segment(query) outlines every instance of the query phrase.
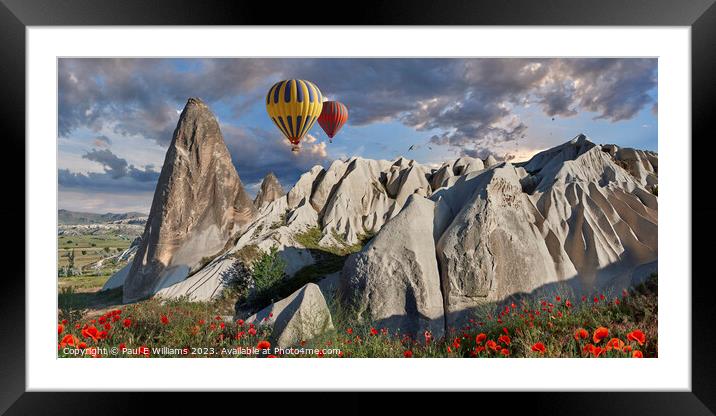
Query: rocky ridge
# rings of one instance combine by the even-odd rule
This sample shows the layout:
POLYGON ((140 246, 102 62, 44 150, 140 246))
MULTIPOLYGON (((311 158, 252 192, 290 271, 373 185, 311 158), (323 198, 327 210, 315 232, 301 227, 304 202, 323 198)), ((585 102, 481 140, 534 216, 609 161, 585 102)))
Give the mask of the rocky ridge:
MULTIPOLYGON (((224 276, 247 249, 267 252, 275 246, 286 263, 286 279, 320 260, 299 236, 313 229, 320 233, 319 244, 326 247, 349 247, 373 236, 361 251, 349 257, 340 273, 330 274, 330 285, 318 282, 323 294, 355 306, 357 317, 416 336, 427 330, 438 336, 482 308, 516 297, 565 288, 584 293, 607 287, 629 287, 656 269, 657 251, 658 200, 656 196, 658 154, 610 145, 599 146, 580 135, 563 145, 537 153, 529 162, 515 164, 494 160, 463 157, 432 169, 401 157, 393 161, 354 158, 334 161, 327 169, 317 165, 303 175, 286 195, 267 177, 253 204, 248 198, 228 167, 186 166, 183 177, 205 177, 212 187, 222 187, 227 198, 201 202, 218 195, 191 195, 193 219, 205 217, 203 213, 212 212, 208 225, 194 221, 172 229, 214 230, 211 249, 190 232, 174 239, 174 254, 186 246, 203 250, 202 256, 214 257, 207 263, 181 260, 187 269, 174 281, 154 285, 148 292, 167 298, 183 296, 200 301, 219 297, 225 283, 224 276), (202 176, 187 173, 196 170, 207 172, 202 176), (211 171, 223 179, 211 179, 211 171)), ((156 218, 165 218, 171 204, 169 180, 161 181, 145 234, 152 235, 156 218)), ((157 278, 178 263, 170 260, 158 268, 157 278)), ((143 244, 136 259, 146 257, 150 250, 143 244)), ((133 273, 126 271, 125 291, 133 273)), ((217 126, 208 136, 220 137, 217 126)), ((147 269, 146 261, 136 267, 147 269)))

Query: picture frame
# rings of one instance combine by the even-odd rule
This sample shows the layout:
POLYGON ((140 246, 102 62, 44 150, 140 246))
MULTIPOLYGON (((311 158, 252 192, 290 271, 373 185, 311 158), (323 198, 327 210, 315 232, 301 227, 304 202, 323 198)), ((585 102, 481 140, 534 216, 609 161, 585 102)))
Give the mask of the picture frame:
MULTIPOLYGON (((300 24, 401 25, 493 25, 510 26, 533 25, 556 26, 685 26, 691 27, 692 91, 692 136, 709 140, 714 110, 713 102, 716 86, 712 79, 716 69, 716 7, 713 0, 693 1, 687 3, 672 1, 568 1, 534 2, 522 0, 502 3, 487 4, 476 2, 428 2, 360 4, 359 11, 339 17, 315 14, 300 24)), ((285 13, 277 14, 270 4, 192 4, 180 1, 163 1, 151 3, 136 1, 117 2, 76 0, 66 2, 2 0, 0 4, 0 53, 3 58, 0 73, 5 94, 0 112, 7 142, 6 154, 24 154, 24 158, 14 157, 15 168, 24 170, 25 151, 26 28, 30 26, 185 25, 297 25, 290 5, 285 13)), ((613 412, 640 414, 715 414, 716 406, 716 364, 711 356, 716 334, 712 319, 716 312, 712 296, 713 285, 708 268, 704 267, 711 251, 716 245, 706 239, 715 229, 710 217, 714 212, 707 200, 697 204, 696 197, 706 194, 709 167, 708 152, 692 152, 692 224, 698 224, 698 233, 692 233, 692 263, 691 392, 510 393, 521 395, 508 401, 502 393, 485 393, 471 400, 476 402, 509 403, 509 412, 524 411, 552 414, 601 414, 613 412)), ((0 411, 10 414, 62 414, 66 408, 74 414, 120 413, 143 408, 144 394, 26 392, 25 317, 27 313, 24 288, 25 262, 13 262, 15 269, 6 275, 0 314, 6 323, 0 330, 5 341, 1 352, 0 411)), ((21 217, 28 223, 24 201, 2 209, 6 216, 21 217)), ((368 408, 369 400, 355 396, 341 401, 355 411, 368 408)), ((8 195, 25 195, 25 186, 18 181, 6 181, 8 195)), ((424 400, 407 399, 396 401, 403 410, 412 407, 426 409, 424 400)), ((166 401, 165 413, 172 407, 183 409, 183 399, 166 401)), ((15 243, 15 252, 22 246, 23 254, 15 253, 15 258, 27 258, 29 247, 15 243)), ((20 221, 14 221, 14 227, 21 228, 20 221)), ((212 399, 216 406, 224 401, 212 399)))

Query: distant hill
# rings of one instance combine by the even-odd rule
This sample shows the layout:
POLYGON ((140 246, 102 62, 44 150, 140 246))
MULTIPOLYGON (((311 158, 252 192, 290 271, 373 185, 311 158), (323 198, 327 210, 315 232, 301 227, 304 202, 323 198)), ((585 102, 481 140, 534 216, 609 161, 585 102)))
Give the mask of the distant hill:
POLYGON ((58 223, 62 225, 91 224, 101 224, 127 220, 136 218, 145 220, 147 215, 139 212, 117 213, 107 213, 103 214, 79 212, 77 212, 61 209, 58 212, 58 223))

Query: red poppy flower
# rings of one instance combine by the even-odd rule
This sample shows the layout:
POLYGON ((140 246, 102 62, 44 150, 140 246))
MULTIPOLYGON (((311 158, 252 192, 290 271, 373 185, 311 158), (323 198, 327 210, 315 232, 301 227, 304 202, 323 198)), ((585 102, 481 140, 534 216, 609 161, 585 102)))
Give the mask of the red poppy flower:
POLYGON ((87 344, 84 342, 80 342, 77 346, 78 348, 83 350, 87 348, 87 344))
POLYGON ((602 353, 606 351, 606 350, 600 347, 594 346, 593 347, 591 350, 592 355, 596 358, 598 358, 602 353))
POLYGON ((64 325, 62 324, 58 324, 58 335, 62 334, 64 330, 64 325))
POLYGON ((108 322, 104 324, 105 331, 106 330, 110 330, 111 328, 111 324, 108 322))
POLYGON ((262 350, 265 349, 269 349, 271 345, 269 341, 268 341, 262 340, 264 341, 260 341, 257 345, 257 348, 262 350))
POLYGON ((66 334, 62 339, 60 343, 60 348, 63 348, 68 345, 73 346, 77 345, 77 340, 75 336, 71 334, 66 334))
POLYGON ((403 354, 405 358, 412 358, 413 356, 413 352, 410 350, 405 350, 403 354))
POLYGON ((503 348, 500 353, 504 356, 509 356, 509 350, 505 348, 503 348))
POLYGON ((476 346, 474 350, 476 354, 477 354, 486 350, 486 347, 484 346, 476 346))
POLYGON ((483 343, 487 338, 487 336, 485 333, 481 333, 476 336, 476 343, 479 344, 483 343))
POLYGON ((126 318, 125 320, 124 318, 123 325, 126 329, 127 328, 131 326, 132 322, 129 318, 126 318))
POLYGON ((486 342, 486 346, 491 349, 495 351, 498 351, 500 348, 494 340, 489 340, 486 342))
POLYGON ((622 350, 625 344, 624 342, 617 338, 613 338, 608 341, 608 342, 605 347, 608 352, 612 349, 618 350, 622 350))
POLYGON ((587 330, 583 328, 580 328, 575 331, 574 336, 575 340, 579 341, 581 339, 588 339, 589 335, 587 330))
POLYGON ((643 353, 639 350, 634 350, 632 354, 632 358, 643 358, 643 353))
POLYGON ((374 336, 378 334, 378 330, 375 328, 371 328, 370 333, 371 336, 374 336))
POLYGON ((118 347, 120 352, 124 352, 124 351, 126 348, 126 344, 124 343, 120 343, 118 347))
POLYGON ((593 342, 596 344, 600 342, 609 335, 609 332, 607 328, 603 327, 598 327, 595 331, 593 335, 593 342))
POLYGON ((99 337, 99 332, 95 326, 90 326, 88 327, 87 327, 81 331, 82 336, 86 338, 91 338, 95 341, 97 341, 99 337))
POLYGON ((639 345, 643 345, 646 341, 646 338, 644 333, 640 330, 637 329, 627 334, 627 339, 630 341, 635 341, 639 343, 639 345))
POLYGON ((167 316, 163 314, 161 316, 161 323, 165 325, 167 325, 169 322, 169 320, 167 316))
POLYGON ((560 296, 556 296, 555 299, 558 303, 559 302, 561 301, 561 297, 560 296))
POLYGON ((505 335, 509 335, 509 331, 508 328, 504 327, 503 326, 503 331, 505 335))
POLYGON ((256 335, 257 332, 255 328, 249 328, 248 333, 252 336, 256 335))
POLYGON ((622 350, 624 352, 630 352, 632 351, 632 347, 629 345, 625 345, 622 350))
POLYGON ((508 346, 510 345, 511 341, 510 337, 506 335, 501 335, 498 339, 498 341, 508 346))
POLYGON ((347 328, 346 331, 346 333, 350 335, 354 333, 353 332, 352 328, 347 328))
POLYGON ((460 347, 460 338, 454 338, 452 345, 455 349, 459 349, 460 347))
POLYGON ((540 354, 544 354, 546 351, 545 345, 543 343, 539 342, 536 342, 531 348, 532 351, 542 353, 540 354))
POLYGON ((565 305, 568 309, 569 308, 572 306, 572 303, 568 300, 565 301, 565 305))
POLYGON ((239 319, 238 321, 237 319, 237 325, 242 326, 243 326, 244 322, 244 320, 243 319, 239 319))

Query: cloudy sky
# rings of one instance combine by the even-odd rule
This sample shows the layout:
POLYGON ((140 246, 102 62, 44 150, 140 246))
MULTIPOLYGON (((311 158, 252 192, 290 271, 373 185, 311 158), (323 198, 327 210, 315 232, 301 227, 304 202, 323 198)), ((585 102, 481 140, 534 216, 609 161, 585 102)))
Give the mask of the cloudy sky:
POLYGON ((524 160, 538 151, 564 142, 582 132, 598 143, 610 143, 653 150, 657 150, 657 59, 143 59, 59 59, 58 175, 60 208, 93 212, 148 211, 164 157, 180 113, 188 97, 202 98, 216 114, 237 171, 250 193, 255 193, 263 176, 274 171, 287 191, 303 172, 316 164, 328 166, 333 159, 357 156, 394 160, 399 154, 430 165, 463 155, 485 157, 491 153, 499 159, 524 160), (290 77, 313 81, 328 99, 342 101, 349 109, 349 120, 331 144, 317 122, 297 154, 291 153, 289 143, 267 117, 263 100, 271 84, 290 77))

